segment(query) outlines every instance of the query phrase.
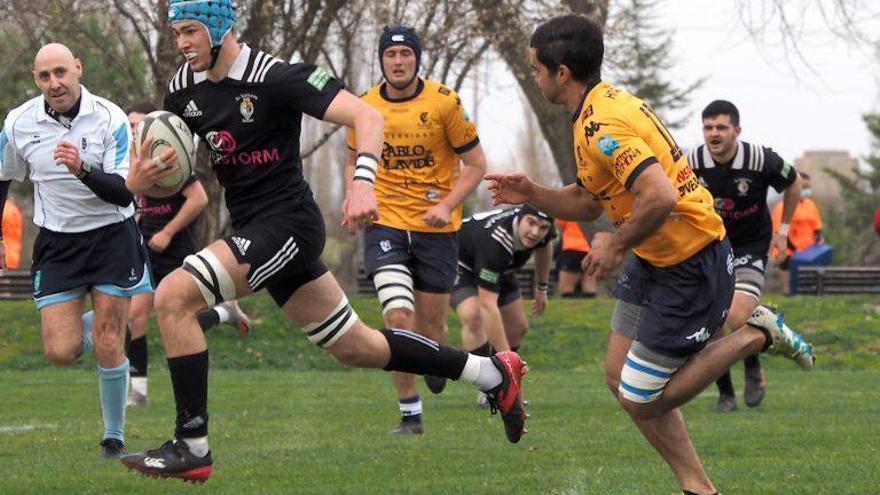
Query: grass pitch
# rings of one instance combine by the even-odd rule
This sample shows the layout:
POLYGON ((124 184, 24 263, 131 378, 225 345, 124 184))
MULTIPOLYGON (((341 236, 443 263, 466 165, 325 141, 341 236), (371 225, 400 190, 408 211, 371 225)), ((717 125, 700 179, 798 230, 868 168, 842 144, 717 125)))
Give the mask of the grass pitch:
MULTIPOLYGON (((0 303, 0 458, 0 494, 263 493, 384 494, 388 493, 619 494, 676 494, 676 480, 605 389, 601 364, 612 301, 552 301, 548 315, 534 320, 523 350, 533 369, 526 379, 531 431, 517 446, 506 443, 501 422, 475 407, 475 392, 469 387, 452 383, 440 397, 424 391, 426 435, 415 438, 393 437, 387 433, 397 421, 396 403, 388 375, 377 371, 343 371, 278 316, 267 299, 256 299, 249 307, 263 318, 253 337, 241 340, 227 328, 211 330, 211 446, 215 455, 214 474, 206 484, 198 487, 173 480, 153 480, 127 472, 119 462, 98 459, 101 427, 94 362, 88 360, 71 369, 50 369, 40 356, 36 312, 30 303, 0 303)), ((819 344, 819 370, 806 374, 780 359, 765 358, 770 382, 767 398, 759 408, 721 415, 710 412, 716 396, 713 387, 684 408, 696 446, 717 486, 726 494, 859 494, 880 492, 880 358, 880 325, 875 314, 862 309, 871 298, 797 298, 784 300, 789 322, 819 344)), ((171 436, 174 412, 170 383, 158 342, 151 341, 150 404, 128 410, 127 442, 132 449, 154 448, 171 436)), ((355 300, 358 311, 374 324, 378 313, 372 300, 355 300)), ((742 390, 742 367, 734 368, 735 385, 742 390)), ((457 342, 457 326, 451 326, 450 341, 457 342)))

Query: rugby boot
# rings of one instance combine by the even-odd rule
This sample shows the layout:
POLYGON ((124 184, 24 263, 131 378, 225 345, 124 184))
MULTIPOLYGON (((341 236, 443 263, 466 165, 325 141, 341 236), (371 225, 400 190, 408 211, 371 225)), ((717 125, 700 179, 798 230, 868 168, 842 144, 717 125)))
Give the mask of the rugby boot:
POLYGON ((793 360, 804 370, 811 370, 816 362, 812 344, 805 341, 802 336, 785 325, 782 316, 778 316, 765 306, 758 306, 747 323, 761 330, 768 339, 763 352, 771 354, 781 355, 793 360))
POLYGON ((421 419, 415 419, 401 418, 401 422, 395 429, 391 430, 391 434, 398 435, 420 435, 424 432, 421 419))
POLYGON ((120 459, 128 454, 124 442, 114 438, 106 438, 99 443, 102 449, 101 456, 104 459, 120 459))
POLYGON ((440 394, 445 388, 447 382, 447 378, 430 375, 425 375, 424 379, 427 386, 430 391, 435 394, 440 394))
POLYGON ((736 400, 734 396, 726 395, 720 395, 717 402, 713 409, 716 412, 733 412, 737 410, 737 404, 736 400))
POLYGON ((526 363, 522 361, 518 354, 512 351, 501 351, 490 358, 492 362, 500 372, 502 377, 502 383, 493 389, 485 391, 489 400, 491 414, 500 412, 504 423, 507 439, 512 443, 517 443, 526 431, 525 424, 528 418, 521 394, 522 379, 528 370, 526 363))
POLYGON ((121 459, 122 463, 130 469, 152 477, 176 478, 195 483, 201 483, 208 479, 212 471, 212 460, 210 451, 203 457, 198 457, 191 452, 185 441, 175 439, 164 443, 160 448, 125 456, 121 459))

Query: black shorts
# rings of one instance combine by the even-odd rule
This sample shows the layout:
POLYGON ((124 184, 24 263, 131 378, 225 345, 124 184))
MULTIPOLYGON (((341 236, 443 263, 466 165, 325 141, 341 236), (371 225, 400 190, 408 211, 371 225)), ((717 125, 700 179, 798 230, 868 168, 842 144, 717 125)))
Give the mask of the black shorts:
POLYGON ((455 282, 458 256, 458 233, 427 233, 408 231, 377 225, 366 228, 364 236, 364 264, 367 275, 371 278, 379 268, 393 264, 403 264, 412 271, 414 289, 418 291, 443 294, 450 293, 455 282))
POLYGON ((734 292, 734 256, 729 242, 726 238, 722 241, 713 242, 694 255, 678 264, 667 267, 656 267, 635 256, 629 259, 614 291, 614 296, 620 300, 643 308, 636 331, 636 339, 649 349, 663 355, 677 358, 688 357, 700 351, 708 342, 710 337, 721 328, 727 316, 734 292))
POLYGON ((33 296, 38 309, 54 304, 76 299, 92 288, 115 297, 130 297, 138 293, 151 292, 153 288, 143 237, 132 218, 124 221, 89 231, 77 233, 60 233, 40 228, 34 245, 31 271, 34 289, 33 296))
MULTIPOLYGON (((478 286, 476 276, 469 270, 459 267, 457 275, 450 300, 450 305, 454 309, 462 302, 468 298, 478 296, 478 286)), ((501 308, 521 298, 520 288, 516 277, 513 272, 502 274, 499 281, 500 291, 499 289, 498 307, 501 308)))
POLYGON ((583 271, 581 263, 583 259, 589 252, 585 252, 572 250, 563 250, 560 254, 557 263, 557 269, 561 271, 572 272, 576 272, 578 273, 583 271))
POLYGON ((320 258, 325 244, 325 229, 322 216, 314 201, 303 201, 299 208, 289 213, 256 218, 222 239, 228 245, 239 263, 250 264, 247 276, 249 286, 254 293, 265 288, 280 307, 302 286, 318 278, 328 271, 320 258))
POLYGON ((157 288, 162 279, 178 268, 182 266, 184 258, 198 251, 194 241, 187 231, 179 233, 173 237, 171 241, 164 251, 160 252, 153 251, 148 245, 152 233, 148 232, 144 232, 144 236, 150 265, 153 275, 154 284, 157 288))

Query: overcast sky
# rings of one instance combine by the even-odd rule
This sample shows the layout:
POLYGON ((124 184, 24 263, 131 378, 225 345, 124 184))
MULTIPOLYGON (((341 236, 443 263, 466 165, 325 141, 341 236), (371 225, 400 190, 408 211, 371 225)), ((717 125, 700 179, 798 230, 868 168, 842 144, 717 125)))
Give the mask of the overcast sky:
MULTIPOLYGON (((858 158, 870 152, 870 138, 861 119, 863 113, 877 111, 880 92, 880 63, 875 52, 830 35, 818 11, 806 11, 800 46, 809 68, 779 44, 772 31, 764 44, 748 34, 738 19, 734 0, 704 2, 669 0, 659 3, 659 22, 674 29, 674 56, 677 62, 676 71, 688 82, 703 76, 708 79, 693 95, 690 109, 692 116, 687 126, 675 133, 679 143, 689 148, 702 143, 700 112, 707 103, 716 98, 728 99, 737 105, 741 113, 742 139, 772 147, 790 162, 807 150, 828 149, 846 150, 858 158)), ((512 128, 523 128, 521 95, 515 82, 505 69, 496 65, 491 70, 492 90, 479 100, 478 121, 481 138, 493 164, 509 161, 512 128)), ((474 97, 470 88, 461 88, 466 102, 474 97)))

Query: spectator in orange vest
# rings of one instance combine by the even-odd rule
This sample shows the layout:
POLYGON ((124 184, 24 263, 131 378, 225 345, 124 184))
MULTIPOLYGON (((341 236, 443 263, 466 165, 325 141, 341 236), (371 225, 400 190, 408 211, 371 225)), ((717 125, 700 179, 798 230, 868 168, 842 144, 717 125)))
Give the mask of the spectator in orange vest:
POLYGON ((781 225, 782 204, 781 200, 772 211, 773 232, 788 229, 787 235, 788 245, 786 249, 785 257, 779 266, 785 295, 790 293, 790 277, 788 271, 789 259, 792 254, 803 250, 813 244, 820 244, 824 242, 822 231, 823 227, 819 210, 816 204, 811 198, 812 194, 810 176, 804 172, 799 172, 802 182, 801 197, 790 225, 786 226, 781 225))
POLYGON ((577 222, 557 220, 558 227, 562 233, 560 238, 561 252, 557 262, 557 267, 559 271, 557 290, 562 297, 582 297, 591 298, 596 296, 596 281, 595 277, 586 273, 582 268, 581 262, 590 250, 590 245, 577 222), (575 291, 579 285, 581 290, 579 294, 575 291))
POLYGON ((20 265, 20 259, 22 244, 23 221, 21 212, 19 208, 11 199, 7 199, 4 207, 0 212, 2 212, 2 236, 0 236, 0 240, 5 246, 6 267, 9 269, 17 269, 20 265))

